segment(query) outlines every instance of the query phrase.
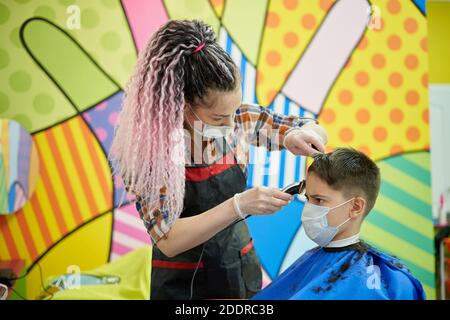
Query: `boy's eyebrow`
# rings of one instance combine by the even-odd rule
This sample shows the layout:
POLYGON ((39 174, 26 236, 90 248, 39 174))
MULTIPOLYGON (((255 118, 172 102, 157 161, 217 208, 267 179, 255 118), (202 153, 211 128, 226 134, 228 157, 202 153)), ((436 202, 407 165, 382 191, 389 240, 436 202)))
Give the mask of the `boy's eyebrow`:
POLYGON ((225 117, 227 117, 231 115, 219 114, 214 114, 214 116, 225 117))
POLYGON ((311 195, 306 194, 306 196, 313 198, 319 198, 317 197, 324 198, 328 198, 327 196, 319 194, 315 194, 311 195))

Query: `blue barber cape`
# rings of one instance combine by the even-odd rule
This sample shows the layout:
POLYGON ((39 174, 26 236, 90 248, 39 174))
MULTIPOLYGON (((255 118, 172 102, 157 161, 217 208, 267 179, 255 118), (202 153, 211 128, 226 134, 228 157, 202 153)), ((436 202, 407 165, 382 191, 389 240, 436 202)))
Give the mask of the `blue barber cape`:
POLYGON ((295 262, 267 287, 252 298, 259 300, 317 300, 321 299, 336 300, 377 300, 382 299, 421 300, 425 299, 425 293, 419 281, 413 277, 404 264, 399 260, 375 249, 362 242, 342 248, 323 248, 317 247, 308 251, 295 262))

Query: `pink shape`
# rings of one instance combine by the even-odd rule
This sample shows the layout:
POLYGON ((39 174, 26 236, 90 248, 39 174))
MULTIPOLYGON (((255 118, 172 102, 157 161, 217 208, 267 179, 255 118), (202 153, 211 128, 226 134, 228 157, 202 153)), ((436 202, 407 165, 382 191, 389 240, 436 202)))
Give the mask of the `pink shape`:
POLYGON ((116 188, 121 188, 123 186, 123 182, 121 177, 119 175, 115 175, 114 178, 114 184, 116 188))
POLYGON ((101 128, 96 128, 95 131, 97 136, 102 142, 105 141, 108 135, 106 130, 105 129, 100 127, 101 128))
POLYGON ((139 218, 139 214, 136 209, 134 202, 133 204, 130 204, 122 206, 120 209, 121 212, 124 212, 132 216, 139 218))
POLYGON ((133 250, 133 248, 128 247, 113 241, 112 246, 112 250, 111 248, 112 253, 116 254, 117 255, 124 255, 133 250))
POLYGON ((150 236, 146 233, 144 225, 142 223, 142 229, 137 229, 126 224, 122 222, 117 219, 115 219, 114 224, 114 232, 118 232, 126 235, 132 238, 140 241, 144 243, 151 244, 150 240, 150 236))
POLYGON ((102 102, 95 107, 96 111, 102 111, 106 109, 107 107, 107 103, 108 102, 104 101, 102 102))
POLYGON ((336 2, 330 10, 317 32, 283 87, 282 92, 289 98, 307 110, 312 112, 318 114, 334 83, 348 59, 351 55, 366 29, 368 20, 370 13, 370 3, 366 0, 359 1, 347 0, 341 0, 336 2))
POLYGON ((89 113, 84 113, 83 115, 85 119, 89 122, 93 121, 92 120, 92 118, 89 113))
POLYGON ((162 0, 154 0, 150 1, 144 0, 122 0, 122 4, 124 8, 134 39, 136 46, 139 52, 144 47, 151 36, 158 28, 168 20, 168 16, 163 5, 162 0))
POLYGON ((115 123, 116 125, 118 118, 118 114, 119 116, 118 112, 112 112, 108 117, 108 119, 109 123, 113 126, 115 126, 115 123))
POLYGON ((24 193, 20 185, 18 184, 16 184, 15 189, 16 187, 15 194, 15 202, 13 210, 15 211, 22 208, 23 207, 26 200, 24 193))

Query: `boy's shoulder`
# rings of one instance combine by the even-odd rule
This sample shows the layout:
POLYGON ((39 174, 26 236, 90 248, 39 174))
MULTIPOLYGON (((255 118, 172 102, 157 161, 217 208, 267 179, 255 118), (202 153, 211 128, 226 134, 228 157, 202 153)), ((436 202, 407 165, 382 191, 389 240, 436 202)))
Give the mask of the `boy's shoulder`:
POLYGON ((367 245, 367 252, 371 254, 373 261, 373 265, 379 267, 378 272, 380 272, 380 275, 385 282, 395 282, 397 286, 405 289, 409 285, 417 294, 417 298, 422 299, 426 299, 425 294, 422 285, 418 279, 412 274, 410 270, 405 263, 398 258, 392 255, 386 253, 378 249, 371 246, 367 245))

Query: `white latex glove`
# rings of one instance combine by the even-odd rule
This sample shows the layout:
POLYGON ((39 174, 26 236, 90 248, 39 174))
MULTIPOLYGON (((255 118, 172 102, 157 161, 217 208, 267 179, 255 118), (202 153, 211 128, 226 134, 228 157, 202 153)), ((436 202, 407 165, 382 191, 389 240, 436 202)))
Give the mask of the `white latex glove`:
POLYGON ((267 215, 278 211, 290 202, 294 198, 289 194, 281 191, 277 188, 265 187, 255 187, 234 195, 233 204, 237 215, 243 218, 248 214, 257 215, 267 215))
POLYGON ((328 140, 326 132, 324 128, 314 122, 310 122, 305 124, 301 127, 290 130, 285 136, 283 144, 289 151, 296 155, 311 156, 317 153, 322 153, 326 152, 324 147, 328 140), (312 147, 312 145, 316 147, 317 150, 312 147))

